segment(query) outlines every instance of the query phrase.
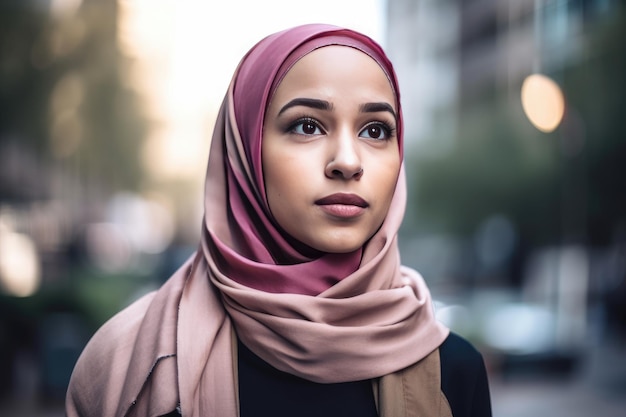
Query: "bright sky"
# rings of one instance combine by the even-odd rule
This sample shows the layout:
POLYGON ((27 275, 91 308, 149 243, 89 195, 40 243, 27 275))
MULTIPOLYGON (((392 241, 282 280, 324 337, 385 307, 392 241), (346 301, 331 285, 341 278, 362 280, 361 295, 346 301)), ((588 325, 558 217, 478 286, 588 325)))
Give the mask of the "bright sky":
MULTIPOLYGON (((195 67, 194 80, 205 80, 210 91, 215 91, 220 102, 227 85, 238 62, 248 49, 259 40, 269 34, 299 24, 324 22, 357 29, 381 41, 382 36, 383 8, 380 0, 318 0, 303 2, 291 0, 231 0, 221 1, 188 0, 175 3, 179 5, 190 4, 189 8, 178 6, 175 15, 176 62, 183 67, 178 69, 187 73, 195 67)), ((148 1, 152 8, 154 1, 148 1)))
POLYGON ((124 52, 136 61, 129 82, 142 93, 146 99, 151 116, 160 127, 153 132, 147 143, 145 158, 148 170, 156 175, 193 177, 204 168, 206 153, 203 148, 207 143, 207 119, 212 120, 223 97, 236 65, 249 48, 266 35, 295 25, 307 23, 328 23, 359 30, 384 45, 385 0, 320 0, 301 2, 294 0, 227 0, 223 1, 195 0, 164 1, 146 0, 118 0, 120 7, 119 39, 124 52))

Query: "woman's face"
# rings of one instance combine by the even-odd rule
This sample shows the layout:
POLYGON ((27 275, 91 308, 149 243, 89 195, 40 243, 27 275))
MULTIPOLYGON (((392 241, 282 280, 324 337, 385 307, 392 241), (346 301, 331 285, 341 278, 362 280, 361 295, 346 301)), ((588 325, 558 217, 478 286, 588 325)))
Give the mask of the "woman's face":
POLYGON ((395 96, 385 73, 373 59, 359 50, 344 46, 326 46, 307 54, 289 70, 276 90, 265 116, 262 146, 262 161, 267 199, 272 214, 280 226, 290 235, 305 244, 320 251, 336 253, 347 253, 360 248, 378 229, 386 216, 395 188, 401 162, 396 132, 397 112, 395 96))

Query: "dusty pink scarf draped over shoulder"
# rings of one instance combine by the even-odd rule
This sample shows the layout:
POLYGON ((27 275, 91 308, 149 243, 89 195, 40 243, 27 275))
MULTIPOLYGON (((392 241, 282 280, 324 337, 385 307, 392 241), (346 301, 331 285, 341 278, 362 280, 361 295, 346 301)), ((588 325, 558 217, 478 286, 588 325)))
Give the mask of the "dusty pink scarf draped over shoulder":
MULTIPOLYGON (((233 373, 231 328, 251 350, 278 369, 315 381, 328 383, 376 378, 404 368, 420 360, 439 346, 447 335, 447 330, 435 321, 429 291, 417 272, 401 267, 397 245, 397 233, 404 213, 406 193, 404 171, 400 173, 390 210, 381 228, 360 251, 348 254, 315 253, 281 232, 270 216, 265 196, 260 155, 264 112, 273 91, 289 68, 300 58, 316 48, 337 44, 357 48, 375 59, 387 75, 396 94, 400 113, 397 81, 392 66, 379 46, 367 37, 352 31, 324 25, 306 25, 272 35, 258 43, 242 60, 226 95, 215 127, 207 172, 205 203, 205 224, 200 255, 184 289, 178 321, 178 364, 180 398, 183 415, 236 416, 236 384, 233 373)), ((401 139, 401 118, 397 132, 401 139)))
MULTIPOLYGON (((234 334, 260 357, 278 369, 317 382, 330 383, 371 379, 381 387, 382 399, 397 392, 402 401, 416 396, 403 396, 405 372, 398 372, 428 356, 442 343, 449 331, 435 320, 429 291, 421 277, 414 271, 401 266, 396 237, 404 212, 406 195, 404 170, 399 175, 390 209, 380 229, 360 250, 347 254, 320 253, 301 244, 280 230, 268 212, 261 166, 261 143, 264 112, 274 90, 295 62, 314 49, 330 45, 342 45, 358 49, 376 61, 385 72, 397 98, 397 111, 401 115, 398 88, 393 68, 378 45, 366 36, 344 29, 322 25, 305 25, 269 36, 254 47, 240 63, 221 108, 213 135, 206 178, 205 211, 201 246, 196 255, 175 273, 160 290, 143 298, 111 319, 91 340, 76 365, 68 391, 66 413, 70 416, 125 416, 166 414, 179 403, 183 417, 238 416, 238 393, 234 334)), ((390 406, 394 411, 401 402, 393 399, 381 403, 381 415, 390 406)), ((434 398, 440 393, 437 378, 427 378, 435 389, 434 398)), ((402 117, 396 129, 402 147, 402 117)))

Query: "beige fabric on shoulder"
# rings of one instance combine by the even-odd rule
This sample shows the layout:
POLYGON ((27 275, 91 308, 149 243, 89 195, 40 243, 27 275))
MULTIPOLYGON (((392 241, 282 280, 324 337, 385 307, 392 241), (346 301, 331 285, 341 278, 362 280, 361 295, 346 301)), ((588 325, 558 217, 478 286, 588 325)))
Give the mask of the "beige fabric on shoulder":
POLYGON ((385 376, 374 383, 374 393, 380 417, 453 417, 448 401, 441 389, 440 357, 438 348, 419 362, 404 369, 385 376))

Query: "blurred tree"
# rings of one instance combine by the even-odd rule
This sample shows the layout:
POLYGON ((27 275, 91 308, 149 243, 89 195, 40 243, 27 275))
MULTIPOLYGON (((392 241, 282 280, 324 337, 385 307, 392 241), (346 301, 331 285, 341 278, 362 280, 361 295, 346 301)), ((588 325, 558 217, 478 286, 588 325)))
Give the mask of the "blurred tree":
MULTIPOLYGON (((407 225, 413 233, 441 232, 470 239, 482 221, 494 214, 503 214, 513 221, 520 240, 530 247, 561 244, 572 239, 578 243, 606 246, 611 244, 618 229, 626 224, 626 167, 626 128, 622 120, 626 97, 626 56, 622 42, 626 37, 624 13, 620 10, 609 19, 599 20, 586 28, 584 53, 578 61, 564 64, 553 77, 557 79, 566 96, 567 108, 563 124, 554 132, 546 134, 534 129, 524 117, 518 96, 507 91, 486 91, 482 99, 459 107, 457 135, 450 150, 436 156, 406 155, 414 177, 407 225)), ((446 123, 445 114, 438 123, 446 123)))
POLYGON ((13 161, 13 169, 0 170, 0 200, 14 199, 27 200, 35 196, 27 190, 20 172, 33 168, 38 174, 32 183, 39 182, 37 197, 44 198, 50 194, 51 171, 61 171, 76 179, 80 179, 77 186, 86 189, 96 184, 104 190, 136 187, 140 179, 138 152, 145 130, 145 121, 136 97, 132 90, 123 84, 122 70, 125 62, 117 49, 116 14, 116 2, 85 2, 74 12, 54 14, 46 2, 3 2, 0 6, 0 144, 6 157, 30 162, 28 167, 21 167, 13 161))
POLYGON ((411 203, 420 209, 415 212, 423 219, 417 223, 417 231, 429 231, 431 221, 445 232, 463 236, 472 235, 481 221, 497 212, 509 216, 522 232, 527 232, 538 243, 546 243, 556 235, 560 205, 558 178, 558 146, 556 133, 547 135, 533 131, 517 113, 521 111, 506 98, 492 98, 488 103, 477 104, 471 111, 463 112, 459 122, 459 130, 462 134, 449 152, 437 157, 417 160, 414 199, 411 203))
POLYGON ((85 263, 83 229, 86 222, 101 221, 100 214, 112 194, 120 190, 133 190, 139 187, 142 177, 138 154, 148 125, 138 98, 131 86, 124 85, 124 71, 129 62, 117 49, 117 2, 84 1, 78 2, 24 1, 0 1, 0 212, 7 223, 0 226, 12 228, 30 237, 37 246, 42 274, 42 285, 38 292, 26 299, 0 294, 0 351, 5 359, 0 362, 0 374, 6 377, 6 384, 0 384, 0 400, 17 390, 17 357, 23 352, 34 355, 40 370, 42 388, 55 388, 49 394, 61 398, 64 385, 89 332, 125 304, 137 287, 144 283, 131 273, 107 279, 85 263), (69 353, 48 342, 74 340, 73 350, 69 353), (48 334, 52 322, 69 331, 69 335, 48 334), (59 9, 64 4, 80 7, 59 9))
POLYGON ((586 160, 588 179, 588 232, 589 243, 596 245, 605 245, 617 238, 618 230, 626 227, 626 143, 626 125, 623 120, 626 107, 626 55, 624 47, 626 36, 626 14, 622 8, 620 13, 615 13, 600 25, 591 29, 588 38, 587 52, 584 60, 564 73, 564 86, 569 102, 582 118, 584 124, 579 127, 582 131, 586 155, 582 155, 586 160))
POLYGON ((517 97, 510 97, 508 92, 490 95, 460 111, 458 136, 451 151, 435 157, 424 158, 417 155, 406 155, 415 162, 413 166, 415 190, 411 203, 416 209, 409 212, 419 217, 419 221, 410 222, 417 232, 430 230, 432 223, 453 234, 466 235, 473 233, 480 221, 494 213, 505 213, 516 223, 520 231, 534 245, 556 244, 561 242, 563 235, 561 224, 563 212, 573 208, 563 206, 563 183, 571 173, 567 165, 582 164, 589 192, 584 203, 589 205, 587 234, 595 244, 608 244, 612 230, 619 221, 623 222, 626 211, 626 190, 623 183, 626 154, 625 128, 622 122, 626 87, 623 75, 626 71, 626 56, 623 52, 624 14, 618 14, 609 22, 603 21, 603 27, 590 29, 587 57, 562 69, 558 76, 568 102, 568 111, 563 125, 556 131, 548 134, 537 131, 525 120, 517 97))

